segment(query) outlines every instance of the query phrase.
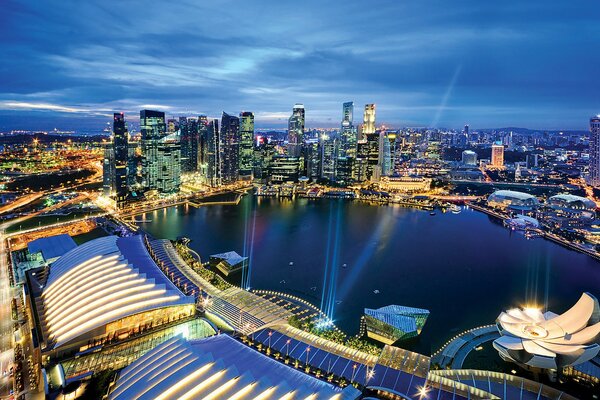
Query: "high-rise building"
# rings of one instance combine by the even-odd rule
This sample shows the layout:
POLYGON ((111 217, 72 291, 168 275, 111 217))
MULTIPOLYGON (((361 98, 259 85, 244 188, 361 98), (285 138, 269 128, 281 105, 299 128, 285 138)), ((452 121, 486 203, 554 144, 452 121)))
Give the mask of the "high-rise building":
POLYGON ((504 146, 501 144, 493 144, 491 150, 491 167, 496 168, 503 168, 504 166, 504 146))
POLYGON ((364 109, 363 124, 363 135, 374 134, 376 130, 375 119, 375 111, 376 109, 375 104, 366 104, 364 109))
POLYGON ((390 132, 382 130, 379 135, 380 142, 379 143, 379 156, 378 171, 380 171, 381 176, 388 176, 393 175, 394 171, 396 150, 396 138, 397 136, 395 132, 390 132))
POLYGON ((234 183, 239 179, 240 159, 240 121, 238 117, 223 112, 221 121, 220 144, 220 154, 221 182, 224 184, 234 183))
POLYGON ((254 114, 251 112, 240 112, 240 145, 239 168, 239 174, 241 178, 252 179, 253 167, 254 141, 254 114))
POLYGON ((298 181, 300 168, 300 161, 298 157, 284 156, 274 156, 271 161, 269 168, 269 181, 274 184, 291 183, 298 181))
POLYGON ((298 103, 294 105, 292 114, 289 119, 288 124, 288 154, 293 157, 299 157, 301 154, 304 141, 305 119, 305 109, 303 104, 298 103))
POLYGON ((304 153, 305 165, 306 169, 305 172, 305 176, 311 180, 316 181, 320 178, 321 174, 321 166, 320 143, 320 139, 308 139, 305 143, 304 153))
POLYGON ((214 119, 206 122, 206 128, 204 132, 203 147, 203 155, 206 165, 205 183, 212 187, 217 187, 221 185, 221 145, 219 125, 218 119, 214 119))
POLYGON ((159 160, 158 146, 160 142, 166 135, 165 114, 162 112, 150 110, 140 110, 141 147, 143 160, 142 170, 143 180, 143 187, 147 190, 158 190, 159 160))
POLYGON ((589 152, 590 156, 589 169, 589 184, 595 187, 600 187, 600 115, 598 115, 590 118, 590 131, 589 152))
POLYGON ((327 135, 323 135, 320 137, 321 159, 320 157, 321 171, 321 178, 326 179, 332 182, 335 180, 335 173, 336 161, 338 157, 338 142, 336 138, 332 138, 327 135))
POLYGON ((470 150, 464 150, 462 153, 462 164, 468 166, 476 166, 477 164, 477 155, 474 151, 470 150))
POLYGON ((165 193, 169 194, 178 192, 180 187, 181 179, 181 145, 176 134, 171 134, 159 140, 157 149, 158 159, 157 166, 158 171, 156 185, 156 189, 161 193, 165 193))
POLYGON ((356 157, 357 145, 357 132, 353 124, 353 102, 343 103, 343 118, 341 124, 340 137, 341 141, 340 150, 341 156, 356 157))
POLYGON ((123 113, 114 113, 113 120, 112 138, 111 142, 105 145, 104 151, 103 174, 103 191, 106 196, 109 196, 115 200, 118 207, 123 205, 128 194, 128 132, 123 113))
POLYGON ((198 170, 198 160, 199 130, 198 132, 199 125, 197 119, 193 118, 179 117, 179 127, 181 147, 181 159, 182 163, 181 168, 182 172, 194 172, 198 170))
POLYGON ((207 176, 208 174, 207 170, 208 166, 208 124, 209 124, 207 116, 201 114, 198 118, 198 172, 201 179, 203 183, 208 184, 207 176))

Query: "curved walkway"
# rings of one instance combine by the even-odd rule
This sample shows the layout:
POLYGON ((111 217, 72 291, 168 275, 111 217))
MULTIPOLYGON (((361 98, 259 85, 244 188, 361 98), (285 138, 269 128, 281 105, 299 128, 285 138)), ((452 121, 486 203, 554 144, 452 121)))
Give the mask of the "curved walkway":
POLYGON ((468 354, 475 348, 483 343, 494 340, 500 336, 496 325, 488 325, 466 331, 456 336, 447 342, 442 348, 432 355, 432 363, 438 364, 441 368, 445 368, 449 366, 453 369, 461 369, 464 362, 468 354))

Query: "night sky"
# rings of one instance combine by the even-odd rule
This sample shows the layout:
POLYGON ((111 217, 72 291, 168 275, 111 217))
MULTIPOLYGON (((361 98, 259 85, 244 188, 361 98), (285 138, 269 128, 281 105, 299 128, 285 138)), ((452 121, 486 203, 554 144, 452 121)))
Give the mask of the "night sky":
POLYGON ((467 123, 476 128, 516 126, 538 129, 587 129, 590 115, 600 113, 600 20, 597 0, 541 1, 409 1, 403 0, 321 1, 100 1, 0 0, 0 129, 41 129, 103 126, 112 111, 125 111, 134 121, 142 108, 160 109, 169 115, 200 114, 219 116, 221 112, 255 111, 257 127, 284 127, 295 102, 305 103, 308 127, 340 125, 342 101, 355 101, 355 121, 359 120, 364 103, 377 103, 377 121, 394 126, 423 126, 458 128, 467 123))

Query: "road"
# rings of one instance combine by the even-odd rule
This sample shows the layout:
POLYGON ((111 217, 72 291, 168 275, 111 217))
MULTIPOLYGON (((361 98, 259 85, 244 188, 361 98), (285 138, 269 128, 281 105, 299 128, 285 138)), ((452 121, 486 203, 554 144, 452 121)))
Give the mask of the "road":
POLYGON ((13 352, 14 341, 13 324, 11 314, 11 300, 15 293, 10 287, 8 272, 8 255, 4 233, 4 228, 2 225, 0 228, 0 375, 0 396, 7 396, 13 387, 12 380, 9 376, 3 373, 11 367, 14 357, 14 350, 13 352))

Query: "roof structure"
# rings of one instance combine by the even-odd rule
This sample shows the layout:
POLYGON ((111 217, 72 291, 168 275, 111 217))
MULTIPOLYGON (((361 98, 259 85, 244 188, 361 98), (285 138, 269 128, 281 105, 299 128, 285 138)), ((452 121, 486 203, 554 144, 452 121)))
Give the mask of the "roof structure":
POLYGON ((77 245, 73 239, 67 234, 61 234, 53 236, 45 237, 36 239, 28 243, 28 250, 31 254, 41 252, 43 257, 47 261, 59 257, 71 250, 77 247, 77 245))
POLYGON ((43 306, 43 319, 48 342, 56 348, 86 333, 111 322, 142 312, 160 308, 185 304, 194 304, 194 298, 183 294, 160 270, 148 253, 144 245, 142 235, 123 238, 112 236, 103 237, 88 242, 70 251, 61 257, 52 265, 41 295, 43 306))
POLYGON ((237 252, 233 251, 228 252, 216 254, 210 256, 211 259, 219 259, 225 261, 226 261, 231 265, 233 266, 239 263, 243 262, 249 258, 240 256, 237 252))
POLYGON ((534 367, 555 369, 570 365, 576 365, 591 359, 600 353, 600 346, 597 342, 600 332, 600 307, 597 299, 589 293, 583 293, 578 302, 566 312, 560 315, 531 308, 509 310, 500 314, 497 321, 502 336, 494 341, 494 346, 503 358, 534 367))
POLYGON ((234 399, 238 400, 255 399, 357 399, 361 393, 350 385, 343 389, 320 380, 272 359, 246 346, 227 335, 219 335, 196 341, 187 341, 180 336, 172 339, 156 347, 121 372, 113 391, 109 396, 110 400, 141 399, 163 400, 178 399, 234 399))
POLYGON ((365 308, 364 313, 385 323, 408 333, 411 332, 416 332, 418 328, 415 316, 419 315, 425 317, 429 315, 429 310, 397 305, 390 305, 376 309, 371 309, 365 308))
POLYGON ((509 190, 497 190, 491 195, 498 196, 505 198, 523 200, 537 199, 536 197, 530 194, 526 193, 509 190))

